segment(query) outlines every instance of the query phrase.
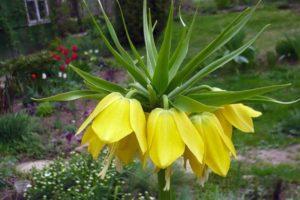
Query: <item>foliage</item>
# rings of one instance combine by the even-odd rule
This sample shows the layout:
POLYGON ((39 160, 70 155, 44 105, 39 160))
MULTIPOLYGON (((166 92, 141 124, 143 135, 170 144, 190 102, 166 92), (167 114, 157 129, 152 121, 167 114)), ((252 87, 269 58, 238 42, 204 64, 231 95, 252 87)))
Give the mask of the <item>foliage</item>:
POLYGON ((284 120, 280 123, 278 124, 276 128, 273 132, 278 133, 285 134, 291 136, 299 137, 300 135, 300 123, 299 125, 300 117, 300 111, 298 110, 297 110, 293 112, 292 111, 291 115, 288 120, 284 120))
POLYGON ((103 165, 102 160, 93 160, 90 156, 75 154, 67 162, 63 159, 59 158, 51 165, 40 171, 34 171, 32 174, 32 187, 29 187, 25 195, 27 199, 31 200, 40 199, 83 199, 111 199, 134 198, 135 194, 126 193, 125 188, 127 187, 126 183, 127 173, 130 173, 131 168, 126 168, 123 173, 118 173, 112 168, 108 171, 106 177, 102 180, 98 175, 103 165))
POLYGON ((273 67, 276 66, 277 58, 276 53, 272 51, 268 51, 266 55, 267 64, 269 67, 273 67))
POLYGON ((37 116, 44 117, 51 115, 54 111, 55 108, 54 107, 52 103, 46 102, 42 102, 44 103, 41 103, 37 106, 36 111, 37 116))
POLYGON ((214 0, 218 9, 224 9, 229 8, 232 4, 232 0, 214 0))
POLYGON ((14 166, 17 162, 17 159, 15 157, 11 156, 2 156, 0 162, 0 190, 8 186, 7 181, 6 183, 6 178, 14 175, 14 166))
MULTIPOLYGON (((143 22, 142 15, 143 5, 143 1, 127 0, 119 0, 123 12, 129 34, 135 44, 140 44, 144 41, 143 36, 143 22)), ((154 1, 148 1, 151 12, 153 22, 158 21, 157 25, 155 28, 155 33, 158 34, 162 31, 165 25, 167 17, 167 12, 170 4, 170 0, 156 0, 154 1)), ((116 29, 119 37, 122 42, 127 42, 127 38, 125 33, 118 5, 116 4, 115 12, 116 14, 116 29)))
POLYGON ((37 121, 24 113, 16 113, 14 114, 8 114, 0 116, 0 153, 4 155, 7 154, 17 154, 21 152, 25 153, 29 156, 37 157, 43 154, 44 150, 41 144, 40 136, 36 134, 40 129, 38 125, 38 121, 37 121))
POLYGON ((31 131, 30 123, 31 121, 30 117, 26 114, 22 113, 18 113, 14 114, 7 114, 0 117, 0 138, 1 138, 0 142, 3 143, 7 143, 15 141, 22 140, 29 135, 30 135, 31 131))
POLYGON ((276 51, 281 60, 294 61, 296 61, 300 59, 300 35, 295 35, 297 36, 285 36, 287 37, 283 40, 277 42, 276 47, 276 51))
MULTIPOLYGON (((233 64, 231 65, 235 66, 235 69, 237 70, 245 68, 247 66, 251 66, 253 65, 255 61, 255 57, 256 51, 254 47, 252 46, 249 47, 249 48, 244 51, 244 52, 237 56, 233 59, 233 64), (238 66, 240 67, 236 67, 236 66, 238 66)), ((246 36, 245 32, 241 31, 227 43, 224 47, 224 55, 226 55, 235 50, 239 48, 244 43, 246 36)))

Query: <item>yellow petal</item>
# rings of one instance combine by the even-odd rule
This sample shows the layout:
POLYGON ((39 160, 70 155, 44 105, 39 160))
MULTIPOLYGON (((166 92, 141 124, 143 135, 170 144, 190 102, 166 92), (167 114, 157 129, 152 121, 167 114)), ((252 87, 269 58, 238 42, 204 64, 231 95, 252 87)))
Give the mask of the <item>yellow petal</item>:
MULTIPOLYGON (((157 167, 163 169, 169 166, 178 158, 183 154, 185 147, 184 143, 181 138, 171 112, 169 110, 157 109, 161 111, 158 117, 157 116, 156 124, 150 124, 153 122, 149 119, 152 118, 152 111, 149 117, 148 123, 149 130, 148 128, 148 134, 153 136, 152 143, 150 146, 149 153, 151 159, 157 167), (154 125, 154 130, 153 128, 154 125)), ((154 114, 156 118, 156 111, 154 114)))
POLYGON ((142 153, 144 154, 147 150, 146 128, 146 120, 145 115, 143 111, 143 109, 141 105, 137 100, 133 99, 131 99, 130 102, 130 123, 133 130, 135 134, 137 139, 142 153))
POLYGON ((132 162, 135 155, 138 151, 138 145, 139 145, 135 135, 134 134, 130 134, 130 135, 124 138, 120 141, 118 143, 117 148, 115 154, 124 164, 128 164, 128 163, 132 162))
POLYGON ((129 100, 125 98, 116 101, 110 105, 100 113, 99 114, 94 120, 92 124, 92 127, 94 131, 98 136, 100 140, 106 143, 113 143, 118 141, 125 137, 131 133, 132 133, 132 129, 130 125, 130 119, 129 104, 129 100))
POLYGON ((192 123, 188 117, 184 112, 175 110, 176 109, 171 109, 172 113, 176 123, 176 125, 182 139, 191 152, 192 152, 199 162, 202 163, 204 152, 204 145, 203 140, 197 130, 192 123))
POLYGON ((223 130, 226 136, 227 135, 231 140, 232 136, 232 126, 225 118, 220 110, 219 110, 214 113, 218 119, 220 123, 222 126, 223 130))
POLYGON ((101 141, 93 131, 91 127, 89 127, 84 134, 82 138, 82 144, 88 144, 88 150, 91 154, 95 160, 99 155, 100 151, 101 151, 105 144, 102 142, 101 141))
POLYGON ((117 93, 115 92, 108 95, 101 100, 93 111, 88 117, 82 124, 78 130, 76 134, 78 134, 84 130, 92 121, 96 116, 108 106, 115 101, 121 98, 123 96, 119 93, 117 93))
POLYGON ((244 132, 254 132, 253 122, 251 117, 249 114, 249 110, 245 109, 243 105, 241 104, 234 104, 230 105, 227 105, 222 109, 221 110, 222 113, 226 119, 228 121, 235 127, 239 129, 244 132))
POLYGON ((201 115, 193 116, 192 120, 200 134, 201 134, 203 139, 205 143, 205 155, 204 159, 206 164, 216 173, 222 176, 226 176, 230 166, 230 157, 229 150, 235 154, 235 150, 232 143, 228 137, 224 133, 220 123, 214 114, 205 112, 201 115))
POLYGON ((163 110, 164 109, 157 108, 153 110, 152 110, 151 114, 148 114, 147 119, 148 117, 147 122, 147 137, 148 149, 150 149, 153 139, 155 131, 155 127, 157 122, 157 120, 160 114, 163 110))
POLYGON ((84 134, 83 135, 81 141, 81 145, 87 144, 91 139, 95 133, 93 131, 91 127, 88 127, 84 134))
POLYGON ((189 162, 191 168, 196 176, 201 177, 204 175, 205 164, 201 164, 198 160, 190 150, 186 148, 185 152, 184 153, 184 158, 190 161, 189 162))
POLYGON ((244 111, 247 112, 249 116, 254 118, 257 117, 261 116, 263 114, 261 112, 257 111, 250 107, 242 104, 241 106, 241 110, 242 109, 246 110, 244 111))

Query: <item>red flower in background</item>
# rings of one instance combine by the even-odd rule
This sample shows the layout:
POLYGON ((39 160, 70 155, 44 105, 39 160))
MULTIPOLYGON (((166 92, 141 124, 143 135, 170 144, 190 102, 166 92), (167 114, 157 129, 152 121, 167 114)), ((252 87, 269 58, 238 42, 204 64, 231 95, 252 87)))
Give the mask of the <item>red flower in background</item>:
POLYGON ((67 65, 70 64, 71 60, 72 62, 71 58, 66 58, 65 62, 67 65))
POLYGON ((62 52, 63 55, 68 56, 69 52, 69 51, 66 47, 62 52))
POLYGON ((77 59, 78 58, 78 54, 76 53, 72 53, 71 59, 72 61, 77 59))
POLYGON ((57 50, 61 52, 62 53, 64 51, 65 47, 61 45, 58 47, 57 46, 57 50))
POLYGON ((78 46, 76 45, 72 45, 72 50, 73 52, 77 52, 78 50, 78 46))
POLYGON ((32 73, 31 76, 32 80, 38 79, 37 78, 37 74, 36 73, 32 73))
POLYGON ((54 54, 53 53, 52 58, 57 61, 61 61, 61 56, 57 55, 58 54, 54 54))
POLYGON ((64 72, 66 68, 66 66, 65 65, 61 65, 59 69, 60 69, 60 71, 64 72))

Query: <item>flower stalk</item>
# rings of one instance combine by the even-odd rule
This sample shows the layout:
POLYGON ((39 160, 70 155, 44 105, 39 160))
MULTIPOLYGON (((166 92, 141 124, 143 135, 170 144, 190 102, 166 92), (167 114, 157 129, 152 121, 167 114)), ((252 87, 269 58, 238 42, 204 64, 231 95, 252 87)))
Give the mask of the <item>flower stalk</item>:
POLYGON ((166 169, 160 169, 157 175, 158 183, 159 194, 158 195, 159 200, 170 200, 172 199, 172 195, 171 188, 168 189, 170 190, 167 190, 165 189, 166 185, 166 169))

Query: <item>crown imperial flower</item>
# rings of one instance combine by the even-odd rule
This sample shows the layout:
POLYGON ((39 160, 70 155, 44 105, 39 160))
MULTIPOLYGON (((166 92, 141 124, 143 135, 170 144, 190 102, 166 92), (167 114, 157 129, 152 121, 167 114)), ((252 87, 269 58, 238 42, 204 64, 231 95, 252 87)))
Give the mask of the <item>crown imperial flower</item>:
MULTIPOLYGON (((79 128, 78 133, 85 131, 81 143, 88 145, 88 150, 96 160, 101 150, 105 147, 109 150, 104 162, 104 167, 100 174, 103 178, 113 158, 119 163, 126 164, 133 160, 134 156, 139 153, 144 163, 149 157, 158 171, 159 191, 159 198, 171 197, 169 192, 171 188, 170 181, 173 163, 181 157, 190 165, 193 171, 203 184, 207 179, 210 171, 222 176, 226 176, 229 170, 231 158, 236 156, 236 151, 231 139, 233 127, 245 132, 254 132, 253 122, 252 118, 259 117, 261 113, 243 104, 246 101, 283 103, 265 95, 266 93, 287 87, 291 84, 266 86, 240 91, 228 91, 203 84, 203 78, 222 67, 251 46, 267 26, 263 28, 259 33, 239 48, 208 64, 209 58, 236 35, 245 25, 249 20, 257 7, 243 11, 217 38, 190 60, 185 61, 196 15, 188 27, 179 13, 183 30, 177 46, 172 46, 173 12, 173 2, 171 6, 167 23, 160 49, 158 49, 153 36, 154 26, 151 21, 151 14, 147 8, 147 1, 144 0, 143 13, 143 25, 146 56, 141 55, 132 42, 123 18, 125 30, 132 53, 128 53, 121 44, 114 29, 99 0, 99 5, 112 40, 108 39, 92 14, 91 16, 103 41, 116 60, 130 75, 133 81, 125 87, 92 75, 70 64, 70 68, 83 78, 87 90, 77 90, 42 99, 42 101, 69 101, 81 98, 93 98, 100 101, 96 107, 79 128), (146 120, 145 112, 150 113, 146 120)), ((290 102, 282 102, 285 104, 298 102, 296 101, 290 102)), ((90 13, 87 4, 83 1, 90 13)))

